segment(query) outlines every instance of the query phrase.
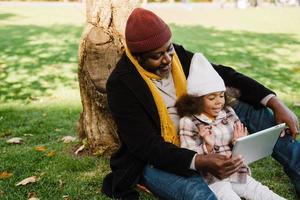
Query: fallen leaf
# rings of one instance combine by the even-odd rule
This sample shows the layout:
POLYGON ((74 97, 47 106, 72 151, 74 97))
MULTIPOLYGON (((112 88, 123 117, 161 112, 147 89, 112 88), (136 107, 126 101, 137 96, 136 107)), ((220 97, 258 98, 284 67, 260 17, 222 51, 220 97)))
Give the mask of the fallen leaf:
POLYGON ((300 102, 295 102, 294 105, 296 107, 300 107, 300 102))
POLYGON ((76 139, 76 137, 70 136, 64 136, 61 140, 65 143, 69 143, 75 141, 76 139))
POLYGON ((53 157, 57 154, 56 153, 55 151, 52 151, 48 153, 47 152, 46 157, 53 157))
POLYGON ((24 136, 30 136, 30 137, 34 135, 32 134, 24 134, 24 136))
POLYGON ((41 151, 40 152, 46 151, 46 147, 42 146, 39 146, 35 147, 36 152, 37 151, 41 151))
POLYGON ((10 173, 6 171, 2 172, 0 174, 0 181, 2 179, 6 179, 10 178, 13 174, 14 173, 10 173))
POLYGON ((143 191, 150 194, 152 193, 144 186, 140 184, 137 184, 137 188, 138 188, 143 191))
POLYGON ((66 183, 61 180, 59 180, 59 187, 62 188, 63 188, 65 184, 66 183))
POLYGON ((44 172, 41 172, 39 175, 39 177, 43 176, 47 173, 44 172))
POLYGON ((4 196, 5 192, 4 194, 4 191, 0 190, 0 197, 4 196))
POLYGON ((34 197, 30 198, 27 200, 40 200, 38 198, 34 197))
POLYGON ((75 156, 76 155, 85 148, 85 145, 81 145, 75 152, 75 156))
POLYGON ((30 184, 28 183, 33 183, 38 181, 38 178, 35 176, 31 176, 33 177, 29 177, 24 179, 18 183, 17 182, 16 186, 25 185, 30 184))
POLYGON ((19 137, 15 137, 13 138, 12 138, 6 141, 7 143, 14 144, 21 144, 23 141, 23 139, 19 137))
POLYGON ((30 191, 27 196, 28 196, 29 199, 34 200, 32 199, 37 198, 37 196, 36 192, 32 191, 30 191))
POLYGON ((58 128, 55 128, 54 131, 59 132, 62 130, 58 128))
POLYGON ((4 132, 0 132, 0 138, 4 137, 2 138, 7 137, 13 134, 10 132, 10 130, 4 132))
POLYGON ((70 195, 63 195, 63 200, 70 200, 72 199, 68 196, 70 195))

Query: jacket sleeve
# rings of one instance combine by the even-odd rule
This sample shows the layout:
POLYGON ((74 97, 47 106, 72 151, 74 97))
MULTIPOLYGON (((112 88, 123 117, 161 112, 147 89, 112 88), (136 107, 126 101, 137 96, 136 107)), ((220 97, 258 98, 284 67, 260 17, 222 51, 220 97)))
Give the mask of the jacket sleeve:
POLYGON ((275 93, 258 82, 253 79, 242 74, 229 67, 221 65, 212 64, 215 69, 223 79, 225 83, 225 85, 229 87, 233 87, 239 90, 241 96, 238 98, 241 100, 257 106, 261 106, 261 100, 265 97, 270 94, 275 94, 275 93))
POLYGON ((199 154, 208 154, 208 151, 205 144, 204 144, 202 139, 198 133, 198 130, 195 124, 189 118, 185 117, 180 119, 180 123, 179 127, 180 131, 179 131, 181 147, 184 148, 192 150, 198 153, 199 154))
POLYGON ((155 126, 153 119, 134 94, 134 92, 129 89, 116 75, 114 78, 110 78, 107 83, 107 94, 110 110, 118 128, 117 132, 122 144, 126 146, 131 155, 140 160, 161 169, 174 173, 183 175, 188 173, 191 162, 195 152, 187 149, 180 148, 170 143, 165 142, 161 136, 160 129, 155 126))

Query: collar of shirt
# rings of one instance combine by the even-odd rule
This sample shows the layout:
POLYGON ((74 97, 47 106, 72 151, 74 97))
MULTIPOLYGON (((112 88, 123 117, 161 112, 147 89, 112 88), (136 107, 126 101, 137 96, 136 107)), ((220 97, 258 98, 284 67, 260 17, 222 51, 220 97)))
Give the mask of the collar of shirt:
POLYGON ((202 113, 199 115, 195 115, 196 118, 201 121, 205 123, 210 124, 217 121, 221 120, 226 117, 226 112, 224 109, 220 111, 217 117, 213 120, 204 114, 202 113))

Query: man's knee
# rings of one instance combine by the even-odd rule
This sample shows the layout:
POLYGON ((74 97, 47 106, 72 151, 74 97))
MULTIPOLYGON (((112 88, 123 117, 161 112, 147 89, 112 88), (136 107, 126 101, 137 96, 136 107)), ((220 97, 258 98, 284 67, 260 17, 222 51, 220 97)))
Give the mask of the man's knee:
POLYGON ((286 172, 292 179, 296 178, 300 179, 300 159, 299 161, 300 153, 300 143, 292 139, 291 135, 285 135, 284 137, 280 137, 277 142, 273 150, 273 155, 272 153, 273 158, 277 160, 280 164, 281 163, 284 168, 286 172))
POLYGON ((215 195, 208 186, 206 182, 200 177, 194 177, 186 183, 186 185, 184 189, 184 194, 182 195, 186 198, 183 199, 200 200, 198 199, 211 200, 217 200, 216 196, 215 195))

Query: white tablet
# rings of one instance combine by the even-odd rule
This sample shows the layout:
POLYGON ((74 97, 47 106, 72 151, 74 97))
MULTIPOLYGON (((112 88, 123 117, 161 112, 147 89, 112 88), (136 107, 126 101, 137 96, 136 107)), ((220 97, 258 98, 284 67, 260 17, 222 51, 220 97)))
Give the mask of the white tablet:
POLYGON ((237 139, 232 151, 232 155, 242 155, 244 159, 246 164, 248 164, 263 158, 272 154, 273 149, 275 145, 280 134, 285 127, 285 123, 280 124, 261 131, 252 134, 244 137, 240 138, 237 139))

